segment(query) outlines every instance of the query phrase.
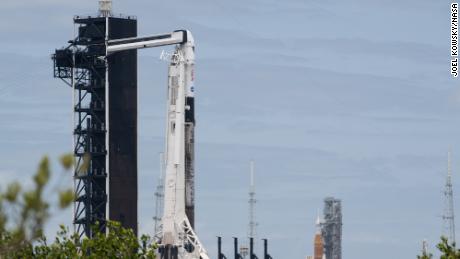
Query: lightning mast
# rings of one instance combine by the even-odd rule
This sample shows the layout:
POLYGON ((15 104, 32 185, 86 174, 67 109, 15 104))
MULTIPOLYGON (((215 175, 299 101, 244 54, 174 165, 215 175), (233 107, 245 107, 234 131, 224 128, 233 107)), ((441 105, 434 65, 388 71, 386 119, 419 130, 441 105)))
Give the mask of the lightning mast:
POLYGON ((255 238, 256 234, 256 231, 257 223, 255 220, 255 209, 256 201, 257 201, 255 197, 256 193, 255 194, 254 174, 254 161, 250 161, 250 180, 249 203, 249 220, 248 237, 251 238, 255 238))
POLYGON ((158 181, 158 182, 155 193, 155 214, 154 219, 153 217, 155 223, 154 226, 154 232, 156 235, 159 231, 159 227, 161 223, 161 217, 163 205, 164 189, 164 153, 160 153, 160 175, 158 181))
POLYGON ((448 152, 448 157, 447 176, 444 193, 445 199, 445 209, 443 217, 444 225, 444 230, 450 243, 455 243, 455 232, 454 211, 453 198, 452 179, 451 156, 451 149, 448 152))

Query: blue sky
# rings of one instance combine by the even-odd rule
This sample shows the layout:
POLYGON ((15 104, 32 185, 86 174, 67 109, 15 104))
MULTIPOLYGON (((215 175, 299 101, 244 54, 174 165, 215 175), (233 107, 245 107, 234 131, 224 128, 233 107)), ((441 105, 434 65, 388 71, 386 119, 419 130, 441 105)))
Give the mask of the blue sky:
MULTIPOLYGON (((302 258, 312 253, 316 214, 325 196, 334 196, 343 200, 343 258, 405 259, 414 258, 421 248, 421 241, 427 238, 432 250, 442 231, 443 189, 448 147, 453 147, 454 199, 459 200, 460 139, 458 135, 460 103, 460 92, 449 72, 449 3, 437 1, 312 0, 198 1, 140 1, 114 0, 114 12, 138 15, 140 36, 187 28, 193 32, 197 43, 197 232, 214 257, 217 235, 222 235, 229 257, 232 236, 245 237, 247 229, 247 203, 249 160, 254 159, 256 166, 258 234, 271 240, 272 257, 284 259, 302 258)), ((26 181, 43 153, 54 158, 71 149, 71 90, 59 81, 52 78, 52 64, 49 58, 54 49, 63 46, 73 35, 72 15, 96 13, 97 1, 27 0, 0 2, 0 111, 0 175, 3 183, 18 179, 26 181)), ((139 178, 140 194, 139 207, 141 232, 151 233, 153 229, 154 191, 158 174, 158 154, 163 148, 167 64, 159 59, 162 49, 139 51, 139 178)), ((64 211, 51 219, 46 233, 55 233, 58 223, 71 224, 71 211, 64 211)), ((71 186, 71 177, 56 166, 54 184, 71 186)))

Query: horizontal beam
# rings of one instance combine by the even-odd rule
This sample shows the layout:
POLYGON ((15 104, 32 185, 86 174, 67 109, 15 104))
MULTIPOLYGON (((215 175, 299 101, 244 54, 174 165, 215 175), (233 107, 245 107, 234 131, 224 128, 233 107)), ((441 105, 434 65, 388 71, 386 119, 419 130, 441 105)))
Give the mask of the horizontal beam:
POLYGON ((164 34, 152 36, 142 37, 128 38, 113 40, 109 40, 107 43, 107 52, 108 54, 120 51, 137 49, 148 48, 170 45, 179 44, 183 43, 187 41, 187 32, 182 30, 180 31, 176 31, 168 34, 164 34))

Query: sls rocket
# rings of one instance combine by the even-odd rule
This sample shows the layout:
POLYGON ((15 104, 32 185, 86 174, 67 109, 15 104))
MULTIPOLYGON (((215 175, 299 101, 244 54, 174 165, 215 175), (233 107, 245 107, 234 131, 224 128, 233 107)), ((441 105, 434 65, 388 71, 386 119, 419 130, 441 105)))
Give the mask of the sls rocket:
POLYGON ((317 230, 316 231, 314 239, 314 259, 325 259, 324 249, 323 240, 321 232, 321 221, 319 215, 318 215, 316 223, 317 230))

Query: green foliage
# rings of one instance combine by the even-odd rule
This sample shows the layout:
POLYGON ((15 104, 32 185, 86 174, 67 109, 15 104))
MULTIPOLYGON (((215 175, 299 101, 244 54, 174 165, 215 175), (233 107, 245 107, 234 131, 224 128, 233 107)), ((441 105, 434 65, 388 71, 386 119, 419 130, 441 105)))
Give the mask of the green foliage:
POLYGON ((422 255, 418 255, 417 258, 418 259, 432 259, 433 257, 434 256, 430 253, 422 252, 422 255))
POLYGON ((49 216, 49 204, 42 199, 44 190, 46 185, 49 181, 50 176, 49 161, 47 157, 43 157, 33 178, 34 187, 27 191, 23 191, 20 184, 16 182, 9 184, 5 192, 0 194, 0 258, 7 258, 30 257, 32 244, 34 241, 43 236, 43 226, 46 220, 49 216))
POLYGON ((74 192, 71 190, 63 190, 65 191, 60 191, 59 196, 59 206, 62 210, 63 209, 67 207, 71 205, 70 204, 74 201, 74 192))
POLYGON ((16 201, 19 193, 21 191, 21 187, 19 183, 15 182, 14 182, 9 185, 8 185, 6 193, 4 195, 5 200, 8 202, 12 203, 16 201))
POLYGON ((83 158, 83 162, 79 167, 77 171, 78 173, 78 175, 86 175, 88 171, 90 162, 90 156, 89 154, 85 154, 83 158))
MULTIPOLYGON (((460 259, 460 249, 456 249, 455 243, 449 243, 448 239, 445 237, 441 237, 441 242, 436 246, 437 248, 441 253, 440 259, 460 259)), ((432 259, 433 255, 430 253, 423 252, 422 255, 418 255, 416 259, 432 259)))
POLYGON ((438 250, 440 251, 442 255, 441 255, 440 259, 460 259, 460 250, 456 249, 455 244, 456 243, 449 243, 447 238, 445 237, 441 237, 441 241, 437 246, 438 250))
POLYGON ((33 253, 35 258, 111 258, 131 258, 154 259, 156 247, 152 243, 149 237, 145 236, 141 236, 141 244, 131 229, 123 228, 119 222, 108 222, 107 225, 108 234, 98 232, 92 239, 84 238, 79 244, 78 236, 74 235, 69 235, 69 231, 62 225, 54 244, 48 245, 44 239, 40 241, 40 245, 35 246, 33 253))
POLYGON ((62 155, 60 158, 61 165, 65 168, 63 169, 69 170, 71 169, 75 162, 73 154, 69 153, 69 154, 62 155))
MULTIPOLYGON (((49 216, 50 204, 44 198, 44 193, 49 184, 51 175, 49 159, 45 156, 40 162, 37 170, 33 177, 33 187, 24 191, 20 184, 16 182, 9 184, 4 192, 0 191, 0 258, 101 258, 155 258, 155 247, 149 236, 142 236, 140 241, 131 229, 126 229, 116 222, 107 222, 107 234, 95 231, 95 236, 91 239, 84 238, 80 239, 76 234, 70 235, 68 229, 62 226, 54 241, 49 245, 43 233, 43 227, 49 216)), ((53 189, 53 193, 59 193, 57 208, 64 209, 71 205, 74 200, 73 189, 53 189)), ((68 171, 74 166, 74 160, 72 154, 60 156, 61 166, 68 171)), ((77 170, 80 175, 87 172, 89 165, 89 157, 85 156, 81 167, 77 170)))

